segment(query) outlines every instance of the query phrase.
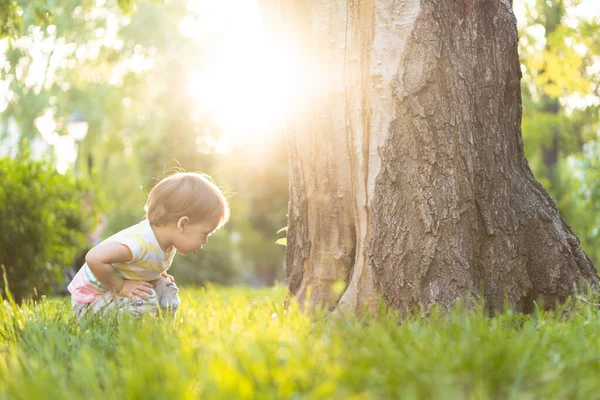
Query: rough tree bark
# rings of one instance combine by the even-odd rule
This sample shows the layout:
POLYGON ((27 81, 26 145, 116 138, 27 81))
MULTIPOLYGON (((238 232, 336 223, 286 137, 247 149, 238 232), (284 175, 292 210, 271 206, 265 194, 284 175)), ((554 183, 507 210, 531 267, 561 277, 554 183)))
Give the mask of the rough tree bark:
POLYGON ((534 178, 524 156, 521 129, 520 65, 517 50, 516 21, 509 0, 298 0, 294 1, 263 0, 263 9, 271 12, 268 21, 284 21, 276 29, 292 33, 298 47, 317 58, 328 83, 307 109, 290 127, 290 197, 286 268, 290 292, 302 303, 310 290, 310 302, 357 312, 374 306, 378 292, 395 308, 428 307, 436 302, 450 308, 458 298, 482 298, 490 311, 502 309, 506 297, 516 310, 528 312, 539 297, 549 306, 570 296, 577 282, 599 283, 596 270, 579 246, 579 241, 559 214, 555 202, 534 178), (335 290, 335 282, 343 282, 344 291, 335 290))

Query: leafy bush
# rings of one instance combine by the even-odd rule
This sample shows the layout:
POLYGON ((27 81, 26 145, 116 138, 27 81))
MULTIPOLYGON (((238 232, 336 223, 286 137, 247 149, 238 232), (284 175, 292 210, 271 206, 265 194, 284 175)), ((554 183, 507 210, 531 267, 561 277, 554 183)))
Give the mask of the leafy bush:
MULTIPOLYGON (((50 291, 53 285, 63 281, 62 271, 72 263, 78 250, 84 247, 89 224, 93 220, 90 200, 91 186, 88 181, 58 174, 50 163, 31 160, 27 151, 15 158, 0 158, 0 248, 0 265, 4 265, 10 289, 17 302, 26 296, 35 295, 50 291)), ((4 282, 0 282, 0 291, 5 291, 4 282)))

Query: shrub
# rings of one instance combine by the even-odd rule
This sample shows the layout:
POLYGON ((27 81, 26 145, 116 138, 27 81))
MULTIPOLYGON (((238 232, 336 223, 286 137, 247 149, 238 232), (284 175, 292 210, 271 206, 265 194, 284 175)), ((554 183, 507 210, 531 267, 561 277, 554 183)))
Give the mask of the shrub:
MULTIPOLYGON (((86 234, 93 219, 92 208, 90 202, 91 186, 88 180, 75 179, 73 175, 60 175, 49 162, 35 161, 30 158, 27 150, 14 159, 8 157, 0 158, 0 244, 0 263, 6 270, 10 290, 18 302, 25 297, 50 292, 53 286, 64 281, 62 271, 72 263, 77 252, 85 246, 86 234)), ((0 280, 0 293, 5 292, 4 282, 0 280)))

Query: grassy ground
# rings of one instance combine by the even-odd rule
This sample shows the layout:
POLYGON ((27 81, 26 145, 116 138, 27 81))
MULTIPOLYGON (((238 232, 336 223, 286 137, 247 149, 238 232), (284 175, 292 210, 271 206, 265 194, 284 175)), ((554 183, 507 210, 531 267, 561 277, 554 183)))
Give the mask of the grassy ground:
POLYGON ((392 315, 379 321, 312 318, 293 308, 287 314, 283 312, 284 288, 257 290, 243 288, 221 289, 182 289, 182 307, 176 324, 150 317, 138 321, 128 318, 90 320, 79 326, 74 323, 64 299, 47 300, 19 308, 9 303, 0 304, 0 399, 111 399, 115 398, 156 399, 206 398, 213 399, 329 399, 461 399, 511 398, 516 399, 600 399, 600 313, 596 307, 581 302, 568 305, 568 313, 537 313, 529 317, 508 312, 490 319, 477 311, 457 311, 445 317, 434 314, 426 318, 415 316, 400 323, 392 315))

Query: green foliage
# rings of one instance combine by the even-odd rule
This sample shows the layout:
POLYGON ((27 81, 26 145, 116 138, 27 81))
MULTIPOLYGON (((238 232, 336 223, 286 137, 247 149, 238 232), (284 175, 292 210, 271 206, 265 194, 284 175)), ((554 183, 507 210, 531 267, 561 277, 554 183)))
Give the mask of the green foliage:
POLYGON ((15 0, 0 0, 0 38, 3 38, 7 36, 16 36, 20 33, 23 24, 18 12, 19 8, 15 0))
POLYGON ((569 158, 566 162, 570 175, 562 179, 569 184, 569 189, 563 199, 563 213, 568 220, 572 222, 572 227, 578 234, 586 253, 597 262, 600 258, 600 206, 600 141, 589 141, 583 148, 583 152, 569 158))
MULTIPOLYGON (((54 22, 53 10, 57 9, 61 10, 61 6, 71 9, 63 0, 0 0, 0 39, 7 37, 12 38, 17 38, 23 34, 23 28, 31 24, 40 27, 45 27, 54 22)), ((116 2, 123 13, 127 15, 132 14, 136 0, 117 0, 116 2)), ((77 2, 79 6, 87 7, 96 0, 85 0, 77 2)))
POLYGON ((119 7, 123 12, 123 13, 127 15, 131 15, 133 13, 133 9, 135 2, 135 0, 117 0, 117 3, 119 7))
POLYGON ((305 314, 293 303, 287 312, 282 307, 285 290, 280 287, 256 291, 243 288, 217 289, 210 287, 203 290, 182 288, 182 304, 175 324, 148 316, 139 321, 125 317, 118 320, 112 317, 87 320, 80 326, 74 322, 68 302, 56 299, 28 302, 20 308, 10 301, 0 305, 0 399, 64 398, 66 392, 70 398, 101 399, 112 398, 295 399, 590 399, 598 397, 600 312, 597 306, 578 300, 553 313, 538 309, 530 316, 507 311, 491 318, 479 308, 467 311, 458 306, 446 317, 434 308, 428 318, 418 313, 401 321, 392 313, 382 308, 380 318, 348 319, 305 314))
POLYGON ((600 72, 597 67, 600 54, 600 21, 580 18, 575 21, 567 17, 570 7, 576 6, 580 1, 550 0, 539 0, 525 3, 527 8, 526 21, 520 32, 520 53, 523 71, 522 89, 523 101, 523 121, 522 126, 525 154, 537 180, 541 182, 557 202, 560 211, 580 239, 583 248, 596 264, 600 263, 600 238, 597 234, 598 215, 600 211, 594 198, 600 197, 594 182, 596 178, 587 166, 595 155, 583 148, 586 143, 594 143, 600 131, 600 72))
POLYGON ((91 187, 88 182, 58 174, 51 163, 30 160, 28 153, 25 152, 15 159, 7 158, 0 158, 0 230, 0 262, 6 269, 9 284, 15 298, 19 301, 26 296, 48 292, 54 283, 62 282, 62 271, 72 263, 78 250, 84 247, 92 218, 92 212, 88 203, 91 187))

